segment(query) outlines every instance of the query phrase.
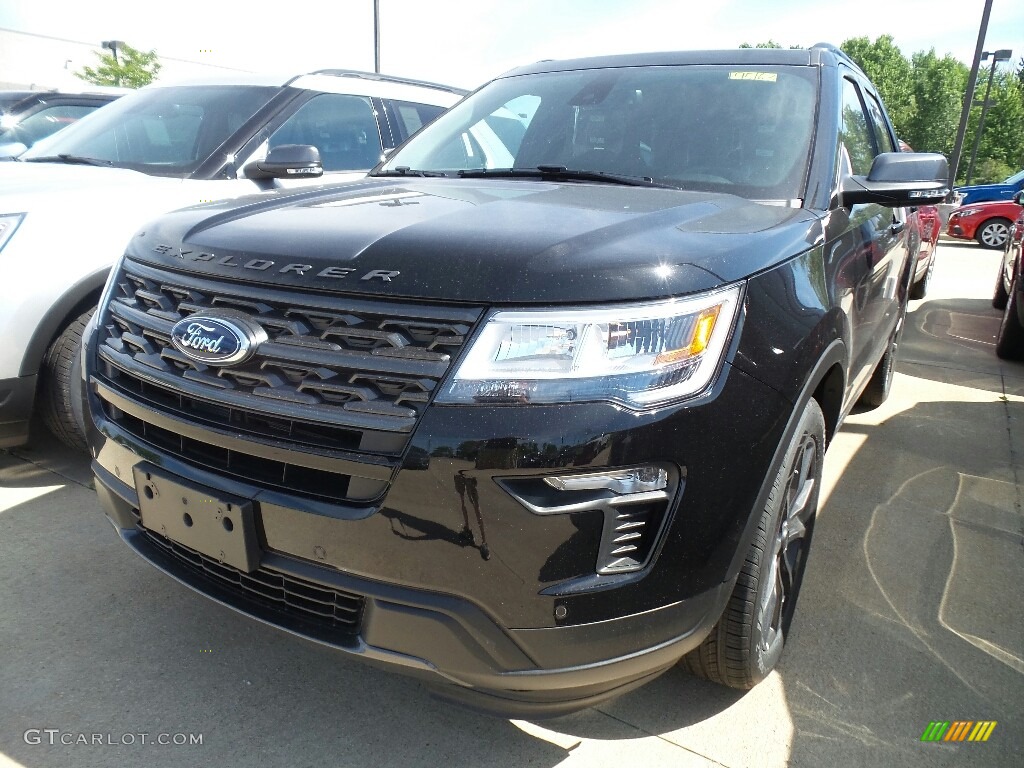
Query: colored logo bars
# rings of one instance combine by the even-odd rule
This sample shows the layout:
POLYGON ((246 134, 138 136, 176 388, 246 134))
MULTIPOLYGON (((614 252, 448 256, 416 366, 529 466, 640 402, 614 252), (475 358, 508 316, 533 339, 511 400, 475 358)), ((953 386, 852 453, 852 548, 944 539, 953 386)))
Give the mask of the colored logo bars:
POLYGON ((935 742, 939 741, 954 742, 970 741, 975 742, 983 742, 988 740, 997 724, 997 721, 931 721, 919 739, 923 742, 935 742))

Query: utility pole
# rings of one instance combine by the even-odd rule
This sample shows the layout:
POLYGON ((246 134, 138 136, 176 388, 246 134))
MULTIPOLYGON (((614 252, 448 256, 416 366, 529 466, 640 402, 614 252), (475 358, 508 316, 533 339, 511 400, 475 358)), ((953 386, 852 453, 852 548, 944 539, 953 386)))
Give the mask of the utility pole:
POLYGON ((115 73, 115 86, 121 86, 119 69, 120 65, 118 57, 118 48, 124 46, 124 42, 119 40, 109 40, 101 42, 102 48, 111 50, 116 68, 115 73))
POLYGON ((964 98, 961 116, 952 157, 949 164, 950 171, 949 182, 950 190, 954 187, 958 167, 962 153, 964 140, 971 107, 973 103, 975 86, 992 6, 992 0, 986 0, 982 16, 975 52, 964 98))
POLYGON ((379 0, 374 0, 374 59, 375 73, 380 74, 380 34, 379 11, 379 0))
POLYGON ((981 104, 982 110, 977 128, 971 156, 965 181, 966 185, 970 185, 973 177, 974 167, 988 109, 991 105, 989 98, 997 64, 1001 61, 1008 61, 1012 56, 1012 49, 1001 49, 994 52, 983 52, 981 60, 987 60, 990 56, 993 57, 985 95, 981 104))

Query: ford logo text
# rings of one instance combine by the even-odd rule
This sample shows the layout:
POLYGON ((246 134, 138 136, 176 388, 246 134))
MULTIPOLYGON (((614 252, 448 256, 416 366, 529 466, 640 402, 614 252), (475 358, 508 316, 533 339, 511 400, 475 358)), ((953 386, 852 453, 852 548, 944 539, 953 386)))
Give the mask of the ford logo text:
POLYGON ((210 365, 229 365, 243 362, 253 354, 258 343, 266 339, 266 335, 259 326, 240 318, 216 317, 196 314, 177 322, 171 329, 171 342, 176 349, 191 359, 210 365))

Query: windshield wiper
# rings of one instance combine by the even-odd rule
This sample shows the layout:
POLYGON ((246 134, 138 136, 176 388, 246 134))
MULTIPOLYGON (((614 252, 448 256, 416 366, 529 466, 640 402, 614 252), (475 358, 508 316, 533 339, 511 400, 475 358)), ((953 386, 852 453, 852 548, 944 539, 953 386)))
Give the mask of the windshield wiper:
POLYGON ((592 181, 622 185, 664 188, 678 188, 671 185, 657 183, 650 177, 632 176, 596 171, 577 169, 569 169, 563 166, 544 165, 533 168, 471 169, 458 171, 459 176, 465 178, 484 178, 488 177, 509 178, 535 178, 554 181, 562 180, 579 181, 592 181))
POLYGON ((407 166, 398 166, 393 169, 385 170, 369 174, 372 177, 447 177, 446 173, 438 171, 433 171, 412 169, 407 166))
POLYGON ((101 159, 78 156, 65 153, 53 156, 26 158, 25 162, 60 162, 68 164, 81 164, 105 167, 109 167, 113 166, 113 161, 101 159))

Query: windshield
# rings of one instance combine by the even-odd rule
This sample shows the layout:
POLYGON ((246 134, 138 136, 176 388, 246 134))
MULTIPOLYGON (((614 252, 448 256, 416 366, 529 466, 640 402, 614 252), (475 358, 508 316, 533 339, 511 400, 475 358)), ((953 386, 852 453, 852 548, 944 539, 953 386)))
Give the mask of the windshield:
POLYGON ((1010 184, 1015 184, 1019 182, 1024 181, 1024 170, 1022 170, 1007 178, 1003 183, 1010 184))
POLYGON ((39 142, 20 158, 27 161, 64 155, 101 161, 112 166, 130 168, 154 175, 186 176, 197 168, 281 89, 273 87, 235 86, 192 86, 148 88, 125 96, 85 117, 65 130, 39 142))
POLYGON ((807 67, 755 67, 691 65, 592 69, 508 77, 494 81, 447 112, 423 130, 383 165, 377 173, 403 169, 450 175, 480 169, 535 169, 541 166, 637 177, 681 188, 725 192, 755 199, 788 200, 802 197, 813 132, 817 87, 817 70, 807 67))

